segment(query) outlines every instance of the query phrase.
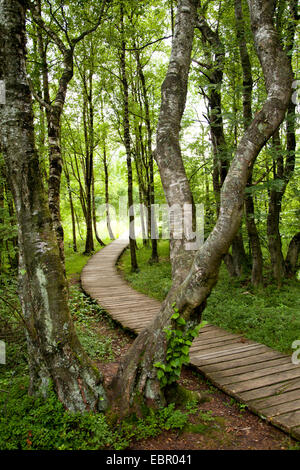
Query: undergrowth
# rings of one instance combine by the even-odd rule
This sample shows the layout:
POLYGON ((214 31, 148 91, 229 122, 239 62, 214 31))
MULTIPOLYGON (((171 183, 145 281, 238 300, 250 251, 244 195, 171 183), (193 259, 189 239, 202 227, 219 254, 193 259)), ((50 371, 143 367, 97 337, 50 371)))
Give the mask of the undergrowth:
MULTIPOLYGON (((120 420, 116 417, 112 418, 109 414, 73 413, 66 411, 53 390, 49 389, 47 399, 28 396, 29 378, 25 335, 20 340, 7 343, 7 361, 5 365, 0 364, 0 450, 98 450, 103 449, 120 450, 128 448, 132 442, 157 436, 164 431, 173 430, 180 432, 187 428, 190 416, 196 412, 191 406, 184 410, 176 409, 174 403, 167 407, 156 410, 145 408, 143 417, 132 415, 125 419, 120 420)), ((101 331, 98 327, 103 319, 107 322, 113 323, 99 305, 87 296, 77 287, 71 287, 70 292, 70 309, 80 341, 91 358, 102 362, 114 360, 110 336, 101 335, 101 331)), ((12 305, 19 309, 14 282, 6 296, 12 305)), ((14 309, 7 305, 2 308, 8 321, 16 321, 14 309)), ((8 289, 8 285, 4 282, 3 289, 8 289)))
MULTIPOLYGON (((299 281, 293 279, 285 280, 280 290, 271 282, 266 274, 263 288, 254 288, 250 283, 248 278, 230 278, 226 269, 223 265, 220 271, 219 280, 208 299, 206 308, 203 315, 203 320, 232 332, 242 334, 248 338, 261 343, 285 353, 292 353, 291 346, 294 340, 300 339, 300 308, 299 281)), ((135 289, 161 301, 165 298, 171 285, 171 266, 168 258, 169 254, 168 241, 161 240, 159 244, 159 252, 160 260, 158 264, 152 265, 148 263, 151 252, 150 248, 140 246, 137 252, 139 272, 134 274, 130 272, 130 256, 127 250, 120 261, 119 265, 123 272, 125 277, 135 289)))
MULTIPOLYGON (((189 407, 185 410, 176 409, 174 404, 157 410, 147 409, 143 417, 138 417, 134 415, 117 422, 108 415, 87 413, 74 413, 66 412, 53 390, 49 389, 48 399, 30 397, 27 392, 28 384, 28 377, 18 376, 0 380, 1 387, 0 398, 0 450, 99 450, 103 449, 120 450, 128 448, 131 442, 157 436, 165 430, 175 430, 179 432, 190 428, 189 418, 197 410, 189 407)), ((199 415, 202 425, 199 421, 199 429, 194 428, 192 432, 204 432, 207 428, 207 421, 213 420, 212 416, 199 415)))

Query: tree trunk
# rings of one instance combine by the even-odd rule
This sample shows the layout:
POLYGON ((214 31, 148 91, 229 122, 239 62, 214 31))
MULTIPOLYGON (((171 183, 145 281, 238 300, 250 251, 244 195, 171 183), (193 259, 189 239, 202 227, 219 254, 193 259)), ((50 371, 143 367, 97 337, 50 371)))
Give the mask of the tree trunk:
MULTIPOLYGON (((4 224, 4 180, 3 167, 4 163, 1 155, 0 166, 0 229, 4 224)), ((4 259, 3 240, 1 236, 0 241, 0 272, 2 271, 4 262, 4 259)))
MULTIPOLYGON (((273 276, 280 287, 283 279, 287 274, 286 267, 282 251, 281 237, 279 228, 282 200, 288 184, 294 172, 295 166, 296 144, 295 126, 296 114, 296 106, 291 98, 288 107, 286 121, 286 157, 284 160, 281 144, 279 130, 277 129, 273 137, 273 148, 277 156, 273 161, 273 166, 274 180, 278 179, 281 180, 282 186, 279 190, 276 188, 272 188, 269 194, 269 206, 267 222, 267 228, 268 242, 273 276)), ((297 11, 297 0, 291 0, 289 3, 289 10, 290 16, 287 29, 286 46, 286 52, 291 66, 292 62, 292 52, 295 39, 296 28, 298 16, 297 11)), ((280 20, 278 26, 280 32, 280 20)))
POLYGON ((68 194, 69 198, 70 207, 72 224, 72 230, 73 250, 75 252, 77 252, 77 248, 76 231, 76 225, 74 209, 72 194, 72 192, 70 182, 70 177, 68 169, 65 163, 64 165, 64 172, 66 177, 68 194))
MULTIPOLYGON (((210 132, 213 151, 213 185, 216 202, 217 216, 219 215, 221 189, 227 174, 230 161, 230 153, 226 141, 224 130, 222 113, 221 90, 225 60, 225 50, 224 45, 220 39, 218 32, 213 31, 208 24, 205 18, 201 17, 197 25, 201 32, 203 45, 207 47, 207 42, 212 50, 213 59, 209 69, 206 74, 209 80, 211 86, 208 95, 210 132)), ((241 230, 233 241, 232 246, 232 254, 228 253, 224 256, 224 261, 230 276, 239 276, 245 271, 248 261, 244 248, 241 230)))
MULTIPOLYGON (((54 100, 50 101, 49 87, 47 81, 47 70, 44 66, 44 85, 48 90, 45 97, 45 101, 35 94, 35 96, 38 100, 47 109, 49 152, 49 175, 48 194, 49 206, 54 229, 56 233, 61 259, 63 266, 65 258, 64 253, 64 236, 60 213, 60 191, 62 167, 62 157, 60 143, 61 119, 62 114, 65 103, 68 86, 73 77, 74 67, 74 50, 77 43, 81 41, 89 34, 97 29, 101 21, 104 9, 106 4, 106 0, 102 0, 100 7, 100 13, 97 24, 92 28, 85 31, 75 38, 70 39, 67 31, 63 30, 68 43, 68 48, 55 30, 45 24, 41 15, 41 2, 28 2, 28 6, 32 14, 33 19, 40 28, 45 31, 61 52, 63 59, 63 69, 59 79, 57 91, 54 100)), ((47 64, 44 52, 42 57, 43 65, 47 64)))
MULTIPOLYGON (((279 228, 281 209, 282 198, 284 193, 283 189, 278 191, 276 188, 272 188, 269 193, 269 206, 267 220, 267 229, 268 245, 270 256, 272 271, 274 278, 280 286, 285 275, 285 265, 282 250, 281 234, 279 228)), ((283 162, 283 158, 279 130, 277 129, 273 136, 273 149, 276 154, 275 158, 273 158, 273 167, 274 179, 283 179, 284 175, 283 162)))
POLYGON ((97 242, 101 245, 99 246, 105 246, 105 244, 100 237, 98 233, 97 226, 96 212, 95 195, 95 191, 94 176, 93 174, 92 181, 92 214, 94 231, 97 242))
MULTIPOLYGON (((179 2, 170 61, 166 77, 162 85, 161 94, 161 105, 157 133, 157 144, 155 156, 159 169, 166 198, 169 208, 177 203, 182 216, 173 222, 182 230, 184 207, 194 208, 193 198, 183 163, 179 141, 179 136, 182 116, 184 111, 186 99, 188 78, 194 34, 198 1, 184 0, 179 2)), ((170 233, 170 256, 172 267, 172 277, 173 285, 179 285, 185 278, 191 264, 195 250, 187 250, 187 244, 192 240, 193 224, 189 220, 189 224, 185 224, 185 230, 180 239, 176 239, 175 231, 176 227, 171 222, 170 233)))
POLYGON ((25 9, 24 2, 13 0, 0 0, 0 33, 2 40, 0 44, 0 79, 5 81, 7 93, 6 105, 0 107, 0 119, 2 147, 15 204, 19 231, 20 269, 20 299, 26 324, 29 355, 30 383, 30 393, 46 393, 51 383, 65 407, 71 411, 103 410, 107 404, 101 377, 98 371, 89 360, 78 341, 70 315, 67 300, 67 287, 60 258, 48 205, 44 195, 39 165, 39 159, 34 147, 34 137, 31 95, 27 81, 25 65, 25 9))
POLYGON ((129 217, 129 238, 131 261, 131 270, 134 272, 138 271, 138 267, 136 253, 135 226, 135 219, 133 209, 133 182, 132 175, 131 152, 130 132, 129 115, 129 97, 128 84, 126 72, 126 48, 124 28, 124 17, 123 2, 121 2, 120 9, 121 35, 122 36, 121 41, 120 62, 123 91, 123 119, 124 139, 127 158, 126 157, 128 178, 128 195, 129 217))
MULTIPOLYGON (((242 4, 242 0, 235 0, 236 33, 239 46, 240 55, 243 74, 243 107, 244 129, 245 132, 252 120, 252 92, 253 84, 250 59, 248 52, 245 34, 245 28, 242 4)), ((249 191, 245 194, 245 202, 246 224, 250 244, 252 259, 252 266, 251 281, 254 286, 258 286, 262 283, 263 277, 262 268, 263 270, 263 260, 259 236, 255 221, 255 213, 253 197, 249 191)), ((251 188, 252 182, 252 178, 253 168, 250 169, 247 184, 247 189, 251 188)))
POLYGON ((83 118, 85 142, 85 169, 84 173, 85 179, 85 192, 86 212, 85 216, 86 224, 86 238, 84 254, 91 254, 94 250, 93 228, 92 205, 92 188, 93 168, 94 136, 94 132, 92 98, 92 84, 88 90, 86 81, 85 72, 84 70, 83 75, 84 84, 83 105, 83 118))
MULTIPOLYGON (((150 225, 148 224, 150 231, 152 226, 154 227, 155 221, 154 207, 155 201, 154 174, 154 162, 152 148, 152 131, 150 115, 149 103, 145 77, 142 66, 140 61, 139 52, 137 48, 135 53, 137 64, 137 69, 139 76, 142 88, 144 102, 145 114, 145 119, 147 130, 147 146, 149 166, 149 207, 148 209, 150 217, 150 225)), ((150 264, 157 263, 159 259, 158 254, 158 247, 157 238, 151 238, 152 252, 149 261, 150 264)), ((155 234, 156 236, 156 229, 155 234)))
MULTIPOLYGON (((171 318, 174 313, 174 303, 181 318, 186 322, 180 331, 184 334, 199 322, 208 297, 217 280, 220 265, 232 242, 239 228, 243 211, 244 193, 250 168, 262 148, 283 120, 291 94, 292 74, 290 64, 280 45, 278 37, 273 25, 274 1, 251 0, 250 4, 252 28, 256 48, 262 67, 265 78, 268 95, 264 105, 248 128, 239 144, 222 188, 219 217, 213 230, 196 255, 191 269, 183 281, 176 289, 172 289, 163 303, 159 313, 150 324, 138 337, 122 362, 113 385, 115 392, 122 400, 122 407, 133 405, 135 401, 144 398, 156 403, 164 403, 164 392, 158 379, 155 363, 168 364, 166 357, 167 343, 164 328, 176 326, 171 318)), ((173 84, 172 90, 177 90, 175 76, 178 51, 182 59, 182 52, 178 46, 184 42, 187 49, 186 38, 190 38, 189 47, 192 42, 190 26, 195 19, 195 2, 182 0, 178 4, 178 11, 169 70, 167 74, 167 79, 162 89, 162 101, 158 132, 158 137, 161 137, 161 127, 165 128, 166 117, 164 106, 164 101, 169 90, 166 83, 173 84), (168 74, 173 70, 172 79, 168 74)), ((170 196, 169 187, 177 182, 177 171, 172 166, 169 158, 161 159, 163 149, 174 144, 174 134, 169 131, 165 144, 157 149, 157 158, 166 194, 170 196)), ((173 203, 181 199, 181 194, 177 190, 172 198, 173 203)), ((173 107, 177 103, 173 94, 173 107)), ((182 100, 180 105, 184 107, 182 100)))
POLYGON ((295 275, 297 269, 297 265, 299 257, 300 249, 300 232, 298 232, 292 239, 289 245, 285 262, 286 271, 289 276, 291 276, 295 275))
POLYGON ((111 224, 110 213, 109 202, 110 204, 109 193, 109 179, 108 168, 106 150, 105 138, 104 137, 103 148, 103 162, 104 166, 105 182, 105 194, 106 214, 106 223, 109 236, 110 239, 113 240, 115 239, 112 229, 111 224))

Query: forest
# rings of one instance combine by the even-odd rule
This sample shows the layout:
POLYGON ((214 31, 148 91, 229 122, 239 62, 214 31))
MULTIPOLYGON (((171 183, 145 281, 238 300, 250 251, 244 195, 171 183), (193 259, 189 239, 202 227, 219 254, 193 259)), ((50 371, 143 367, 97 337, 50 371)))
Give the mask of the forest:
POLYGON ((300 229, 299 93, 298 0, 0 0, 0 450, 143 450, 300 449, 300 229))

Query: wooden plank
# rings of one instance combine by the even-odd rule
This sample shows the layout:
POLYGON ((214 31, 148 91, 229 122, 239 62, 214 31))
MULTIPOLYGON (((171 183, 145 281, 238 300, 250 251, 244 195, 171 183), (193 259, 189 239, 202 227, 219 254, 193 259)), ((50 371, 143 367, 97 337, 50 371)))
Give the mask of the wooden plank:
POLYGON ((300 379, 297 378, 292 379, 277 383, 274 383, 260 388, 251 390, 247 390, 239 393, 239 395, 243 401, 244 401, 255 406, 255 400, 268 397, 280 395, 284 394, 285 392, 292 391, 296 390, 300 388, 300 379))
POLYGON ((300 426, 300 410, 296 411, 290 412, 285 414, 274 417, 272 420, 273 423, 279 425, 284 429, 290 432, 291 428, 300 426))
POLYGON ((191 352, 191 357, 196 360, 195 362, 197 366, 197 359, 202 360, 202 361, 208 359, 208 360, 213 359, 221 360, 222 357, 224 357, 226 361, 226 356, 233 356, 231 355, 242 353, 246 351, 250 351, 260 349, 258 345, 254 344, 241 346, 240 343, 232 343, 232 344, 222 347, 197 351, 191 352))
POLYGON ((225 338, 230 336, 232 337, 237 336, 241 336, 226 331, 214 328, 208 329, 209 330, 204 330, 204 327, 200 329, 199 334, 199 338, 202 340, 222 338, 225 338))
POLYGON ((249 381, 256 378, 269 376, 270 375, 281 373, 287 371, 293 370, 297 368, 290 360, 288 363, 282 364, 277 365, 273 367, 268 367, 268 363, 265 363, 265 367, 254 371, 233 375, 227 376, 225 372, 217 372, 212 373, 214 379, 219 381, 219 383, 223 385, 228 384, 235 384, 246 380, 249 381))
MULTIPOLYGON (((284 414, 288 412, 294 412, 300 410, 300 399, 296 399, 298 400, 293 400, 286 403, 283 403, 269 407, 264 408, 260 408, 260 412, 265 416, 270 418, 284 414)), ((300 396, 299 394, 298 397, 300 396)))
POLYGON ((197 342, 193 344, 190 349, 190 353, 193 354, 197 353, 197 355, 200 353, 207 354, 212 350, 216 352, 226 351, 231 349, 234 348, 240 348, 246 345, 254 344, 255 343, 245 342, 235 338, 230 338, 217 343, 217 344, 211 342, 203 344, 199 338, 197 338, 197 342))
POLYGON ((206 337, 199 337, 199 344, 201 344, 203 346, 207 345, 211 345, 226 344, 226 342, 229 342, 236 339, 237 340, 242 338, 242 336, 233 335, 227 334, 228 335, 218 336, 213 336, 208 338, 206 337))
POLYGON ((296 426, 298 427, 293 427, 290 432, 291 432, 291 435, 295 438, 299 440, 300 440, 300 426, 296 426))
MULTIPOLYGON (((286 380, 300 377, 300 367, 295 367, 297 368, 291 370, 279 373, 273 374, 258 378, 254 380, 247 380, 240 382, 231 385, 230 389, 235 393, 244 391, 251 390, 269 385, 279 383, 287 381, 286 380)), ((225 386, 228 391, 229 386, 225 384, 225 386)))
MULTIPOLYGON (((190 352, 191 363, 197 366, 199 370, 217 386, 232 396, 246 403, 251 410, 258 414, 266 416, 267 420, 289 433, 300 440, 300 368, 292 364, 290 357, 273 350, 266 346, 244 338, 239 334, 229 332, 210 324, 204 326, 193 343, 190 352)), ((82 287, 103 308, 117 321, 124 326, 138 333, 143 330, 158 312, 160 307, 160 302, 134 290, 116 268, 116 264, 121 254, 129 243, 125 237, 111 243, 91 258, 83 270, 81 278, 82 287)))
POLYGON ((261 409, 266 409, 266 408, 278 405, 299 399, 300 395, 300 385, 299 383, 299 388, 295 390, 286 392, 278 395, 273 395, 269 397, 265 398, 256 399, 251 401, 252 405, 257 405, 261 409))
POLYGON ((252 357, 255 355, 267 353, 268 349, 263 345, 258 345, 254 348, 255 347, 248 348, 244 351, 240 351, 240 350, 230 354, 230 353, 217 354, 208 356, 192 354, 191 355, 194 364, 200 368, 203 366, 220 364, 225 363, 232 360, 236 360, 239 358, 244 359, 242 358, 252 357))
POLYGON ((206 372, 212 372, 227 371, 229 375, 233 375, 239 372, 247 371, 256 370, 256 368, 265 367, 265 362, 269 362, 286 361, 291 359, 285 355, 278 353, 278 356, 273 354, 273 351, 264 352, 239 359, 228 360, 222 363, 218 363, 201 367, 206 372))

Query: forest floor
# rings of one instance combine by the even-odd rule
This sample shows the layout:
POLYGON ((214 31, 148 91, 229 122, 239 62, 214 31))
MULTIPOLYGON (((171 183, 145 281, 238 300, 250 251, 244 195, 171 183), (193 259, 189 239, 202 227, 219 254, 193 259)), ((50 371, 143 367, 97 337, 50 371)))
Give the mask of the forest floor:
MULTIPOLYGON (((244 406, 214 387, 207 379, 194 369, 183 367, 180 384, 187 389, 199 392, 203 398, 199 403, 194 400, 176 406, 172 404, 158 410, 146 409, 143 417, 131 416, 122 420, 109 412, 104 415, 98 414, 72 415, 65 410, 51 388, 47 400, 27 396, 29 375, 26 343, 22 328, 9 307, 3 303, 1 313, 11 327, 11 338, 7 340, 7 363, 0 368, 0 450, 142 450, 300 450, 300 443, 252 413, 244 406)), ((69 252, 66 265, 70 288, 70 309, 78 336, 85 350, 103 373, 104 379, 108 384, 116 372, 120 361, 134 340, 134 334, 115 322, 96 302, 82 292, 80 285, 80 272, 88 260, 87 256, 69 252)), ((272 309, 270 305, 270 292, 262 292, 244 295, 245 287, 231 286, 224 279, 221 283, 211 310, 224 316, 227 311, 236 315, 235 321, 251 314, 251 325, 255 326, 257 331, 262 330, 262 318, 266 318, 265 338, 270 338, 270 334, 274 328, 273 345, 279 347, 278 336, 283 338, 280 346, 285 350, 292 338, 287 325, 297 333, 300 319, 297 315, 287 322, 287 318, 298 303, 286 295, 286 290, 272 294, 272 309), (267 323, 267 319, 274 317, 275 294, 280 304, 276 318, 276 325, 267 323), (280 313, 282 317, 282 328, 278 329, 280 313), (246 299, 253 299, 252 304, 242 302, 246 299), (231 300, 234 296, 238 297, 233 306, 231 300), (222 298, 223 302, 220 308, 218 298, 222 298), (287 336, 283 336, 281 332, 287 330, 287 336), (260 321, 256 326, 256 315, 260 321)), ((170 277, 167 253, 163 253, 163 244, 160 248, 160 264, 149 268, 147 251, 142 249, 138 252, 140 271, 134 279, 127 279, 136 289, 159 298, 169 289, 170 277)), ((2 280, 1 289, 11 305, 18 305, 16 279, 8 277, 2 280)), ((126 256, 126 252, 120 264, 126 278, 126 256)), ((245 329, 245 322, 238 327, 245 329)))
MULTIPOLYGON (((249 411, 244 406, 214 387, 206 378, 192 368, 184 367, 180 379, 180 384, 189 390, 200 392, 204 398, 201 402, 192 406, 188 424, 181 430, 172 430, 164 431, 157 436, 140 440, 132 439, 128 450, 300 450, 299 443, 249 411)), ((134 335, 112 321, 108 316, 104 315, 94 325, 96 336, 110 338, 110 355, 100 361, 96 361, 99 368, 103 373, 107 385, 117 370, 120 361, 134 340, 134 335)), ((79 288, 78 282, 75 278, 72 284, 79 288)))

